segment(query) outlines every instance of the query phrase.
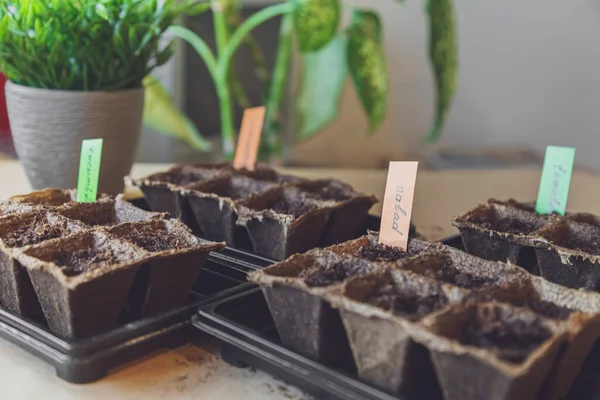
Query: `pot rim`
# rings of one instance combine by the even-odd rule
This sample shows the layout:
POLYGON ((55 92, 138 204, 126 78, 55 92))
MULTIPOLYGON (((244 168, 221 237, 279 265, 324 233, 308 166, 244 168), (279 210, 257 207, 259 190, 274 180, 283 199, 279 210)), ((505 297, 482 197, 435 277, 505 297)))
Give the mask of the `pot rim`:
POLYGON ((55 89, 39 88, 22 85, 13 82, 7 79, 5 90, 7 92, 11 91, 28 92, 40 95, 44 95, 77 96, 86 96, 84 97, 93 96, 118 95, 135 94, 143 93, 145 90, 144 86, 134 88, 114 90, 91 90, 87 91, 81 90, 71 90, 55 89))

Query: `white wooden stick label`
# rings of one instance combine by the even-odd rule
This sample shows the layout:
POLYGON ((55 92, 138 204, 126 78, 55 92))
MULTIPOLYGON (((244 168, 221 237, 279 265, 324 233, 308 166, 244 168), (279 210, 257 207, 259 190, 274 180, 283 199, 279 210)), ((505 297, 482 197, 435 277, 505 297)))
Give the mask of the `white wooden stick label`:
POLYGON ((266 111, 265 107, 257 107, 255 108, 249 108, 244 111, 241 127, 233 163, 234 169, 239 169, 244 168, 251 171, 255 169, 265 115, 266 111))
POLYGON ((379 238, 379 243, 400 248, 406 251, 408 242, 415 187, 418 167, 418 162, 390 162, 389 167, 383 205, 379 238))

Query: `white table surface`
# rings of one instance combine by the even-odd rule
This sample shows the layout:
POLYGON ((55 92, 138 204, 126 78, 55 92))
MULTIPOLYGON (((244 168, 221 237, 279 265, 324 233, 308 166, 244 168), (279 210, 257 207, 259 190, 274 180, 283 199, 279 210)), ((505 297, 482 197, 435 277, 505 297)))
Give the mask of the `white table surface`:
MULTIPOLYGON (((96 383, 85 385, 68 384, 56 377, 52 367, 7 342, 0 340, 0 399, 42 399, 49 400, 94 399, 117 399, 222 400, 241 398, 245 400, 272 399, 308 399, 300 391, 274 379, 265 373, 228 366, 216 356, 214 343, 203 344, 201 348, 189 345, 155 355, 123 367, 96 383)), ((431 239, 438 239, 455 232, 450 223, 451 218, 492 197, 525 200, 535 199, 540 172, 536 169, 525 170, 420 172, 417 184, 413 216, 417 229, 431 239)), ((331 177, 345 180, 360 190, 382 196, 386 171, 372 170, 327 170, 315 169, 290 171, 308 177, 331 177)), ((600 176, 578 171, 573 179, 569 209, 573 211, 587 211, 600 214, 600 176)), ((30 191, 25 175, 17 163, 10 161, 0 161, 0 199, 30 191)), ((135 165, 133 176, 139 176, 165 168, 165 165, 135 165)))

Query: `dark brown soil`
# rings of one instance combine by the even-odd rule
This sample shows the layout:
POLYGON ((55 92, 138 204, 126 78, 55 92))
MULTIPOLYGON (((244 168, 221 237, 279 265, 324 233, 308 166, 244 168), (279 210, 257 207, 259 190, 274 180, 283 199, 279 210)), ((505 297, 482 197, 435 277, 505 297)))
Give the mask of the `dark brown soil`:
POLYGON ((214 177, 222 171, 221 169, 204 169, 206 170, 190 171, 182 171, 178 173, 166 173, 155 177, 154 180, 161 182, 165 182, 181 186, 200 181, 212 178, 214 177))
POLYGON ((514 218, 504 218, 495 221, 491 220, 479 221, 479 224, 483 227, 492 230, 500 232, 515 234, 528 234, 536 230, 536 227, 521 220, 514 218))
POLYGON ((376 262, 390 262, 402 259, 409 257, 409 254, 402 250, 402 249, 382 244, 376 244, 378 245, 361 246, 354 255, 360 258, 376 262))
POLYGON ((45 241, 63 236, 69 233, 67 229, 66 223, 59 225, 50 223, 46 217, 42 215, 38 215, 33 220, 24 220, 24 224, 16 227, 7 232, 2 233, 1 237, 9 248, 22 247, 37 244, 45 241))
POLYGON ((481 277, 474 274, 459 270, 458 268, 453 265, 451 260, 449 260, 443 265, 433 265, 429 268, 427 268, 422 264, 415 268, 410 265, 406 265, 408 269, 425 276, 445 283, 449 283, 459 287, 470 289, 474 289, 491 284, 497 281, 497 279, 490 279, 485 277, 481 277))
POLYGON ((349 192, 348 190, 341 187, 337 187, 332 185, 324 185, 317 188, 313 188, 308 190, 311 196, 315 197, 322 200, 330 201, 337 201, 339 202, 348 200, 353 197, 353 193, 349 192))
POLYGON ((412 294, 404 293, 396 288, 393 284, 389 283, 376 289, 365 301, 366 302, 387 311, 391 311, 395 314, 411 321, 417 321, 430 314, 443 308, 448 302, 447 298, 443 294, 439 293, 426 296, 419 296, 413 293, 412 294))
POLYGON ((464 345, 474 346, 489 350, 502 360, 515 364, 519 364, 526 360, 529 355, 552 335, 548 328, 542 326, 540 317, 523 316, 519 317, 516 313, 507 315, 494 305, 481 305, 474 316, 464 328, 460 341, 464 345))
POLYGON ((119 235, 128 241, 150 252, 159 252, 169 250, 178 250, 190 247, 190 243, 178 235, 170 233, 165 230, 159 230, 155 231, 148 229, 141 229, 131 225, 130 232, 119 232, 119 235))
POLYGON ((111 264, 117 264, 122 260, 116 252, 109 248, 100 250, 90 249, 76 250, 71 253, 66 253, 57 258, 52 261, 61 268, 61 269, 66 276, 77 276, 89 270, 102 263, 111 264))
POLYGON ((511 200, 506 201, 506 205, 510 206, 510 207, 527 211, 534 212, 535 212, 535 206, 529 203, 525 203, 519 202, 513 199, 509 199, 511 200))
POLYGON ((278 177, 278 181, 282 183, 288 183, 295 184, 307 182, 310 180, 291 175, 279 175, 278 177))
POLYGON ((573 312, 571 309, 564 307, 542 300, 538 298, 530 298, 525 302, 524 306, 548 318, 556 319, 560 320, 564 320, 568 319, 573 312))
POLYGON ((255 194, 262 192, 271 188, 275 186, 276 183, 246 178, 234 178, 229 186, 225 189, 221 195, 236 200, 247 198, 255 194))
POLYGON ((570 235, 567 239, 558 244, 565 247, 569 249, 582 251, 589 254, 596 255, 600 255, 600 235, 591 235, 585 238, 573 235, 570 235))
POLYGON ((327 266, 321 265, 316 265, 303 271, 298 277, 304 279, 304 282, 310 287, 322 287, 342 282, 346 279, 352 276, 364 275, 373 271, 374 267, 362 263, 358 264, 348 260, 339 261, 327 266))
POLYGON ((570 216, 570 219, 577 222, 594 226, 599 227, 600 227, 600 219, 596 216, 591 214, 585 213, 579 213, 570 216))
POLYGON ((297 218, 307 213, 315 210, 318 208, 315 204, 307 203, 305 199, 301 198, 283 198, 272 206, 271 209, 275 212, 283 214, 291 215, 297 218))

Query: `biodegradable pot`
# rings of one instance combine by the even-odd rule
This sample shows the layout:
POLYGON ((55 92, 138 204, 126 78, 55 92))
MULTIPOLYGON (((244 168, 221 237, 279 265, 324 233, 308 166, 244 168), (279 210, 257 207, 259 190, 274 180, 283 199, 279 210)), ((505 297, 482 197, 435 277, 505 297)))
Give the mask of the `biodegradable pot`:
MULTIPOLYGON (((564 329, 554 322, 528 310, 501 303, 472 303, 464 305, 457 304, 444 313, 432 315, 429 320, 422 323, 426 329, 414 336, 414 340, 424 345, 429 349, 432 360, 445 400, 522 400, 535 399, 541 387, 551 371, 555 359, 560 353, 568 337, 564 329), (548 337, 544 339, 536 338, 540 343, 531 349, 522 361, 511 362, 501 358, 500 353, 481 347, 461 343, 468 325, 473 326, 477 324, 483 324, 484 328, 473 328, 492 337, 489 332, 504 329, 509 338, 527 333, 526 327, 533 326, 530 337, 534 337, 532 331, 545 331, 548 337)), ((500 349, 506 344, 498 343, 500 349)))
POLYGON ((17 154, 34 189, 53 188, 72 188, 77 186, 80 159, 81 143, 83 139, 104 138, 100 173, 99 190, 111 194, 121 193, 123 186, 123 177, 128 175, 134 161, 141 129, 144 100, 144 88, 139 88, 112 92, 100 91, 94 92, 51 90, 26 87, 8 82, 5 89, 11 127, 17 154))

